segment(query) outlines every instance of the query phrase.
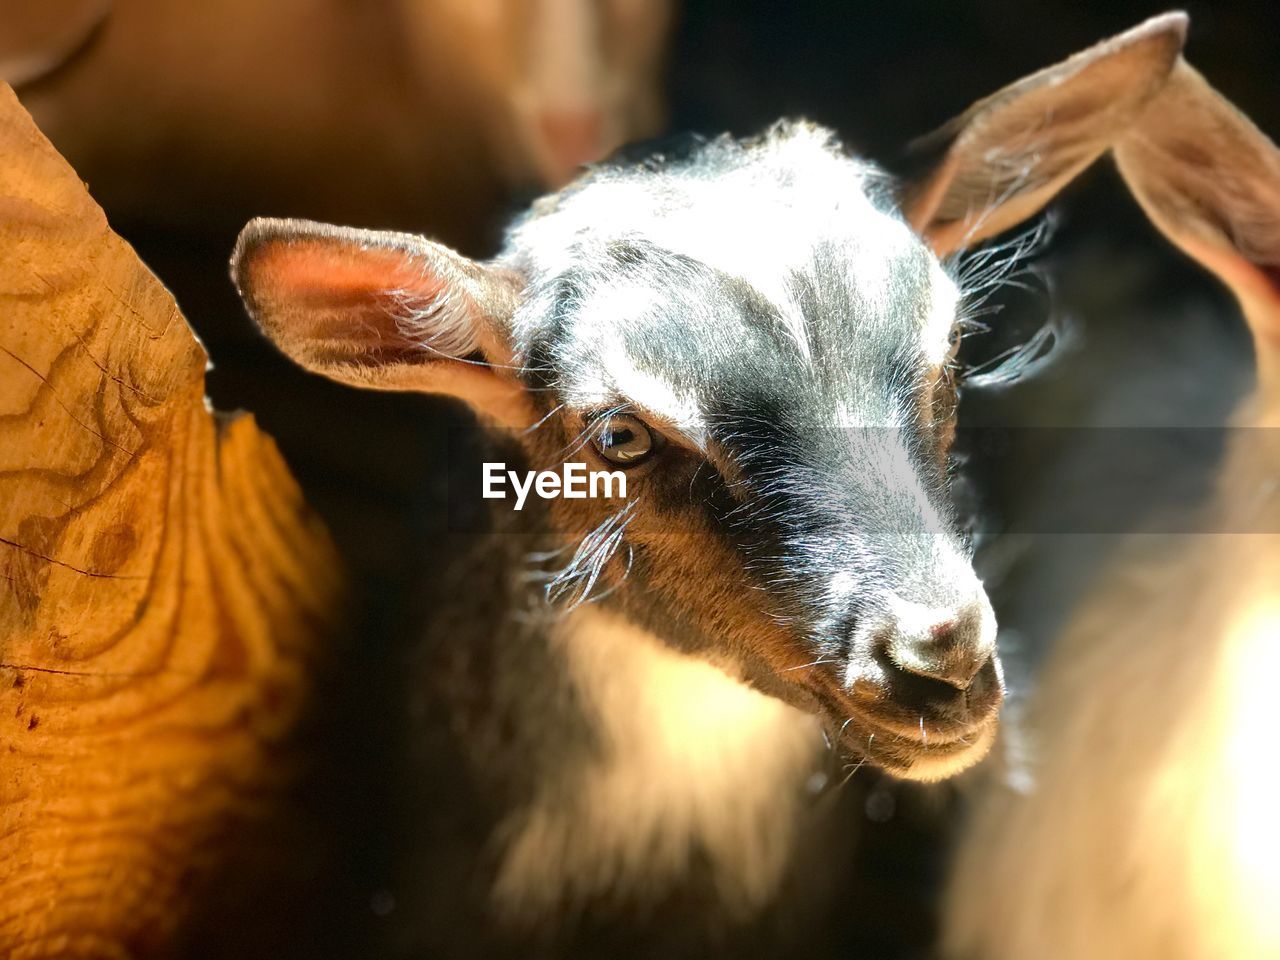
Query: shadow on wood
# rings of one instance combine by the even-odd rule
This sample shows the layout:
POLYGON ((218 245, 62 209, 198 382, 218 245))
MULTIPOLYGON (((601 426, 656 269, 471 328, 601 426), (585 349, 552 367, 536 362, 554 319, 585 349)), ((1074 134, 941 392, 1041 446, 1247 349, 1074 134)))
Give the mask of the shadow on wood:
POLYGON ((271 443, 248 417, 225 421, 208 411, 203 397, 206 358, 166 290, 108 225, 76 176, 5 88, 0 89, 0 567, 0 954, 10 957, 149 956, 165 953, 178 933, 200 883, 217 867, 230 839, 261 816, 292 773, 287 739, 302 710, 323 637, 338 619, 343 593, 338 555, 271 443))

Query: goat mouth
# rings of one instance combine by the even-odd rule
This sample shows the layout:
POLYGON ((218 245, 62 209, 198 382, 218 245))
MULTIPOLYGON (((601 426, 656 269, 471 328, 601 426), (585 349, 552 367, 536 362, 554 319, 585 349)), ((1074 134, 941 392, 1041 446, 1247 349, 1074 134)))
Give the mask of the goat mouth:
POLYGON ((995 718, 974 725, 962 731, 930 732, 927 725, 922 724, 914 736, 890 731, 871 717, 855 715, 847 724, 840 738, 841 746, 857 757, 903 779, 935 781, 957 774, 975 764, 985 756, 994 740, 997 727, 995 718))
POLYGON ((927 711, 913 714, 914 723, 907 723, 903 706, 889 703, 870 704, 845 692, 816 691, 834 741, 857 761, 869 763, 903 779, 934 781, 954 775, 975 764, 985 756, 993 742, 998 725, 998 697, 977 715, 965 720, 940 717, 927 711))

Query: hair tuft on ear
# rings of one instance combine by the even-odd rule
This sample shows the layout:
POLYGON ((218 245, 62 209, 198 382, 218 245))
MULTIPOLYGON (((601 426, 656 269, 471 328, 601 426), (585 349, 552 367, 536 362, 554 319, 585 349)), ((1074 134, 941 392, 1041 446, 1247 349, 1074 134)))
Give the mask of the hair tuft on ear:
POLYGON ((475 353, 480 350, 479 338, 469 315, 469 310, 457 294, 446 288, 430 295, 410 288, 398 288, 386 291, 387 309, 407 342, 421 344, 422 348, 447 357, 461 358, 475 353))

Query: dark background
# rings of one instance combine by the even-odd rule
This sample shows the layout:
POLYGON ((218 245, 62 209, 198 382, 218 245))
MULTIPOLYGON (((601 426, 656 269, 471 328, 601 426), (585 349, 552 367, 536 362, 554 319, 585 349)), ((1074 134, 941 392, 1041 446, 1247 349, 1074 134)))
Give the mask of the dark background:
MULTIPOLYGON (((405 666, 414 650, 419 585, 448 559, 436 551, 446 520, 448 438, 468 422, 449 402, 357 392, 302 373, 278 357, 248 326, 225 273, 235 231, 159 229, 113 217, 114 223, 173 292, 211 354, 210 394, 219 410, 249 409, 278 441, 310 500, 327 520, 359 583, 352 628, 321 691, 306 742, 314 761, 288 812, 289 865, 230 879, 190 952, 234 956, 251 937, 225 919, 257 914, 285 922, 298 956, 355 956, 395 904, 385 882, 398 849, 387 812, 395 804, 394 757, 404 754, 405 666)), ((1001 86, 1167 8, 1154 3, 1060 2, 854 2, 701 0, 684 5, 668 67, 671 131, 754 133, 779 116, 805 116, 837 129, 847 144, 893 169, 903 161, 902 146, 1001 86)), ((1247 384, 1248 344, 1229 298, 1154 233, 1105 161, 1072 186, 1055 205, 1052 243, 1036 260, 1029 291, 1009 290, 991 334, 966 342, 965 359, 980 364, 1055 317, 1072 322, 1074 344, 1037 381, 995 393, 968 393, 961 408, 961 425, 1215 425, 1247 384)), ((1111 498, 1122 510, 1146 515, 1196 493, 1198 473, 1167 495, 1143 479, 1101 488, 1090 453, 1092 431, 1081 430, 1047 456, 1033 445, 1011 451, 996 471, 978 457, 969 473, 986 510, 978 560, 996 602, 1016 705, 1057 623, 1115 541, 1115 536, 997 534, 1005 526, 1030 529, 1072 499, 1111 498)), ((865 770, 844 788, 867 796, 867 839, 859 855, 864 882, 849 892, 850 930, 834 934, 853 957, 927 957, 947 845, 960 816, 952 791, 894 785, 865 770)), ((1266 5, 1191 3, 1187 59, 1270 134, 1280 133, 1280 16, 1266 5)), ((491 255, 500 241, 499 223, 529 198, 511 197, 465 253, 491 255)), ((1159 474, 1182 466, 1187 452, 1175 442, 1154 441, 1149 455, 1159 474)), ((382 225, 430 233, 430 225, 406 221, 382 225)))

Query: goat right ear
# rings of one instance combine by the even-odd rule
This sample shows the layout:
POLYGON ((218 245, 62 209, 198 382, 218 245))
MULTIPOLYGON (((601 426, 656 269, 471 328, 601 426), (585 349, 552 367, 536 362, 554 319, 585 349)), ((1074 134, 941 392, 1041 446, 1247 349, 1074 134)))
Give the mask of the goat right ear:
POLYGON ((1255 340, 1260 386, 1280 399, 1280 150, 1243 114, 1217 92, 1187 62, 1180 60, 1168 83, 1131 130, 1116 142, 1113 153, 1124 179, 1152 221, 1176 245, 1224 281, 1238 298, 1255 340))
POLYGON ((909 223, 941 257, 995 235, 1036 213, 1060 190, 1110 147, 1162 88, 1182 48, 1187 24, 1186 14, 1175 12, 1161 15, 1051 67, 1031 75, 974 104, 966 112, 912 145, 912 150, 935 157, 926 174, 906 184, 901 206, 909 223))
POLYGON ((357 230, 298 220, 255 219, 241 232, 231 263, 233 279, 253 320, 284 353, 305 368, 342 382, 365 388, 450 394, 466 401, 476 411, 506 426, 524 427, 535 420, 527 393, 514 375, 508 327, 523 283, 516 275, 469 260, 446 247, 411 234, 357 230))

